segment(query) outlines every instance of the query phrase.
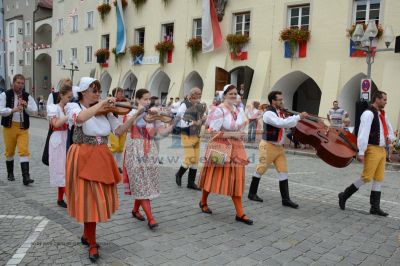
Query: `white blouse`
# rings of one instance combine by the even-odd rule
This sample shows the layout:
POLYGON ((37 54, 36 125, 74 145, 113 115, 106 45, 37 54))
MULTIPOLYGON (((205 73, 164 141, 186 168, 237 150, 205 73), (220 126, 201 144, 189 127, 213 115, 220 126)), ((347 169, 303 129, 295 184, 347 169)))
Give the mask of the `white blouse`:
POLYGON ((234 107, 234 111, 237 115, 237 119, 235 120, 233 115, 229 110, 222 106, 218 106, 211 110, 207 118, 207 122, 210 131, 243 131, 247 123, 247 119, 244 110, 241 108, 234 107))
POLYGON ((58 118, 58 119, 62 118, 66 116, 62 110, 59 104, 49 104, 47 107, 47 116, 50 121, 53 118, 58 118))
POLYGON ((98 116, 94 116, 89 119, 82 124, 77 124, 76 119, 81 111, 87 109, 82 104, 80 105, 77 103, 68 103, 65 107, 65 109, 68 119, 69 126, 75 125, 78 126, 82 126, 83 133, 88 136, 108 136, 112 130, 114 132, 116 128, 118 128, 121 124, 115 116, 112 113, 108 113, 105 117, 104 115, 98 116))

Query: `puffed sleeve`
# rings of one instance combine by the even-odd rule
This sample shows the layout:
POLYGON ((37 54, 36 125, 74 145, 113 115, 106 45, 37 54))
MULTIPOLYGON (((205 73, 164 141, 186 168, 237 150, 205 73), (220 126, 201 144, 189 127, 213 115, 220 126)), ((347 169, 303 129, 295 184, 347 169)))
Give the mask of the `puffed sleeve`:
POLYGON ((115 117, 112 113, 108 113, 107 116, 107 118, 110 124, 112 132, 115 133, 115 131, 121 124, 117 117, 115 117))
POLYGON ((67 104, 65 107, 65 111, 68 118, 68 123, 70 127, 74 125, 79 126, 81 126, 81 124, 76 124, 76 119, 79 114, 82 110, 78 103, 67 103, 67 104))
POLYGON ((55 117, 59 117, 59 110, 57 106, 58 105, 53 104, 49 104, 48 106, 47 104, 47 117, 50 119, 55 117))
POLYGON ((239 112, 237 117, 236 124, 239 129, 243 129, 246 125, 248 120, 246 116, 245 111, 241 108, 239 112))
POLYGON ((128 116, 132 116, 138 111, 136 109, 132 109, 127 115, 128 116))
POLYGON ((212 110, 208 116, 209 131, 220 131, 222 127, 224 118, 223 110, 220 108, 216 108, 212 110))

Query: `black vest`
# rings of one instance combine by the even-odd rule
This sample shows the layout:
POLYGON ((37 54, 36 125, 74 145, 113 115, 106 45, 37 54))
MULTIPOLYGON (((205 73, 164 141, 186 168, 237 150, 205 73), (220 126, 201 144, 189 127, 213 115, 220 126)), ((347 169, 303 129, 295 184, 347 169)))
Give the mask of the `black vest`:
MULTIPOLYGON (((15 102, 14 91, 10 89, 5 92, 6 96, 6 107, 9 108, 13 109, 14 107, 14 100, 15 102)), ((7 128, 9 128, 12 126, 12 122, 13 114, 10 115, 5 117, 3 116, 1 120, 1 125, 7 128)), ((28 129, 30 124, 29 117, 29 116, 24 109, 23 113, 23 117, 24 121, 22 129, 28 129)), ((28 104, 29 98, 29 94, 23 91, 22 93, 22 97, 28 104)))
POLYGON ((379 113, 377 109, 372 106, 369 106, 368 110, 372 112, 374 116, 371 126, 369 137, 368 144, 375 145, 379 145, 380 141, 380 128, 379 113))
MULTIPOLYGON (((181 133, 184 133, 185 135, 192 136, 198 136, 200 135, 201 127, 195 125, 191 125, 191 126, 185 128, 181 128, 181 133)), ((188 100, 186 98, 183 102, 186 106, 187 110, 193 106, 194 104, 188 100)), ((190 113, 190 116, 194 118, 196 121, 200 119, 199 116, 200 115, 196 112, 192 113, 190 113)), ((187 111, 184 113, 186 114, 189 112, 187 111)))
MULTIPOLYGON (((263 132, 262 139, 268 141, 277 142, 279 134, 280 128, 278 128, 266 123, 263 120, 263 132)), ((279 116, 275 108, 271 106, 266 110, 266 112, 270 111, 274 112, 277 116, 279 116)))

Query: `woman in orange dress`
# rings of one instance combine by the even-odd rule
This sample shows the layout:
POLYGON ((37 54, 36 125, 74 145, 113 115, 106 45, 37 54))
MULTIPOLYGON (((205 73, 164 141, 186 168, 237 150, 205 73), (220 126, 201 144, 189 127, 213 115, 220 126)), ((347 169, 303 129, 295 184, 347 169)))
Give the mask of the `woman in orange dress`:
POLYGON ((117 209, 118 207, 117 185, 120 181, 121 177, 117 166, 112 154, 107 145, 108 141, 108 136, 112 130, 116 135, 120 135, 119 129, 121 128, 118 119, 111 113, 104 115, 97 115, 113 102, 115 102, 115 98, 108 98, 99 102, 101 91, 101 86, 98 80, 91 78, 85 77, 80 80, 78 92, 78 103, 68 103, 66 107, 66 112, 69 124, 75 126, 73 134, 73 143, 68 150, 66 166, 66 195, 69 215, 73 217, 80 223, 84 223, 84 230, 81 239, 82 244, 89 246, 89 258, 93 263, 99 258, 98 247, 96 240, 96 222, 106 222, 117 209))
POLYGON ((208 117, 209 130, 213 137, 217 136, 220 143, 230 143, 232 146, 232 151, 230 155, 230 161, 225 163, 221 166, 209 161, 205 162, 201 170, 200 177, 200 183, 199 185, 202 190, 202 197, 199 205, 203 213, 213 213, 207 204, 207 199, 210 193, 214 193, 229 196, 232 198, 236 211, 236 221, 242 222, 249 225, 253 225, 253 221, 248 218, 244 213, 242 206, 242 196, 245 185, 245 166, 248 164, 247 155, 243 145, 244 129, 248 122, 244 110, 235 106, 237 97, 237 89, 233 84, 229 84, 224 87, 223 94, 224 102, 211 111, 208 117))

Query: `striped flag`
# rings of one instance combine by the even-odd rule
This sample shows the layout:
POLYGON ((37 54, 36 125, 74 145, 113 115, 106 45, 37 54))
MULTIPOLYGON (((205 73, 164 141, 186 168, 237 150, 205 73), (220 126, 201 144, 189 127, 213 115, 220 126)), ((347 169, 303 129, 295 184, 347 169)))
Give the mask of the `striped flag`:
MULTIPOLYGON (((294 53, 295 53, 292 57, 297 58, 302 58, 306 57, 307 51, 307 42, 300 42, 296 44, 296 45, 294 53)), ((289 41, 285 41, 284 46, 285 46, 284 57, 287 58, 291 58, 291 52, 289 41)))
POLYGON ((123 15, 123 10, 121 0, 117 0, 117 6, 116 10, 117 18, 117 34, 116 49, 116 53, 117 55, 123 53, 125 53, 126 41, 126 33, 123 15))
POLYGON ((217 48, 221 45, 222 41, 222 36, 213 0, 203 0, 202 9, 202 52, 205 53, 210 52, 217 48))

